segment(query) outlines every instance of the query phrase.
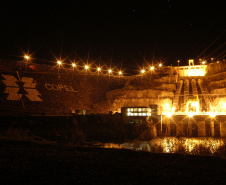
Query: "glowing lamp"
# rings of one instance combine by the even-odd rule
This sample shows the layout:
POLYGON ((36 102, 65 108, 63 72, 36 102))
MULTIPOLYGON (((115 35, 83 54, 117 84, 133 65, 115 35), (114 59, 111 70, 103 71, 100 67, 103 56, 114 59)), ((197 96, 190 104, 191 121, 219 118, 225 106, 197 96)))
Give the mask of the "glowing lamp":
POLYGON ((224 108, 226 108, 226 103, 223 103, 222 106, 224 108))
POLYGON ((172 117, 172 114, 170 112, 166 114, 168 118, 172 117))
POLYGON ((27 55, 25 55, 24 58, 28 60, 31 58, 27 55))
POLYGON ((112 70, 110 69, 107 71, 110 73, 112 73, 112 70))
POLYGON ((170 106, 169 103, 165 103, 165 106, 168 107, 170 106))
POLYGON ((61 61, 57 61, 58 65, 61 65, 63 63, 61 61))
POLYGON ((177 107, 172 107, 172 111, 175 112, 176 108, 177 107))
POLYGON ((85 65, 85 66, 86 71, 89 67, 88 65, 85 65))
POLYGON ((162 67, 162 64, 160 62, 159 67, 162 67))
POLYGON ((122 75, 122 71, 119 71, 119 75, 122 75))
POLYGON ((101 69, 99 66, 97 69, 98 72, 102 70, 101 69))
POLYGON ((71 64, 73 65, 71 66, 76 67, 76 64, 74 63, 71 64))
POLYGON ((150 70, 154 70, 154 69, 153 65, 150 69, 150 70))
POLYGON ((215 114, 211 112, 210 115, 211 119, 212 118, 216 117, 216 114, 215 114))
POLYGON ((189 112, 188 115, 189 117, 193 117, 193 113, 189 112))
POLYGON ((144 74, 145 72, 144 68, 142 71, 141 69, 141 73, 144 74))

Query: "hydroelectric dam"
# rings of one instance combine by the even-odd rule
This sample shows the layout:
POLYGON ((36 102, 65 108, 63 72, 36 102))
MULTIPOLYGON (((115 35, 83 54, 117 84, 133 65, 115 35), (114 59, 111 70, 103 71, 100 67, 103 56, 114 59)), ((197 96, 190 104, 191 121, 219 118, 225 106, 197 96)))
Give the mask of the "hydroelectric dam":
POLYGON ((100 71, 77 70, 70 68, 57 67, 37 64, 25 61, 0 60, 0 115, 7 115, 56 116, 90 115, 88 114, 106 114, 119 115, 129 124, 150 124, 155 132, 156 136, 178 136, 201 137, 226 137, 226 65, 225 61, 215 61, 209 64, 203 63, 195 64, 195 60, 189 60, 188 66, 157 66, 145 71, 141 71, 139 75, 128 76, 98 73, 100 71))

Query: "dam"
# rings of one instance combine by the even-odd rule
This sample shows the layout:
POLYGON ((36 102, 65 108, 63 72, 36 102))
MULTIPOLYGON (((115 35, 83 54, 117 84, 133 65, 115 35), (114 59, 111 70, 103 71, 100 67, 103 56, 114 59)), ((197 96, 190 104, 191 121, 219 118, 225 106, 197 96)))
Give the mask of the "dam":
POLYGON ((157 136, 177 136, 200 137, 226 137, 226 66, 225 61, 216 61, 209 64, 202 64, 194 65, 194 60, 189 60, 189 66, 158 66, 142 72, 138 75, 128 76, 107 75, 99 74, 99 72, 75 71, 70 68, 55 68, 51 66, 29 63, 22 61, 18 61, 0 60, 0 115, 18 115, 25 114, 29 115, 60 116, 66 116, 96 114, 120 114, 123 120, 131 124, 151 124, 157 136))

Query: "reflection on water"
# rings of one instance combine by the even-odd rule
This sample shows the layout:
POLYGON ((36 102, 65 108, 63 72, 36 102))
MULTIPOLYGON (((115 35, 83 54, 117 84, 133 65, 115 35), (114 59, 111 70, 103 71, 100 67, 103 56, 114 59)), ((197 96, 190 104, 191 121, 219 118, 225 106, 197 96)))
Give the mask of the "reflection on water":
POLYGON ((177 153, 184 154, 205 155, 209 155, 221 153, 223 152, 225 155, 226 145, 226 139, 208 138, 180 138, 170 137, 166 137, 164 138, 157 138, 150 141, 139 141, 131 143, 127 143, 119 144, 109 143, 103 144, 104 149, 105 148, 112 148, 125 149, 129 149, 137 151, 146 151, 156 153, 177 153))

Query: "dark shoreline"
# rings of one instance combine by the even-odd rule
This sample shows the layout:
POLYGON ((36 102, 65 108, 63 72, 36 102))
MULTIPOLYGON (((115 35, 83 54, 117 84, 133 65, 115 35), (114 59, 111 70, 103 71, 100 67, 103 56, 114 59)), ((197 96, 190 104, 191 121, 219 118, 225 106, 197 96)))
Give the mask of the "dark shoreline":
POLYGON ((28 141, 20 141, 6 140, 0 139, 0 184, 61 184, 215 184, 222 185, 226 183, 225 177, 226 171, 226 160, 218 157, 198 156, 171 154, 156 154, 145 152, 135 152, 130 150, 120 149, 107 149, 95 147, 80 147, 66 146, 54 144, 37 143, 28 141))

